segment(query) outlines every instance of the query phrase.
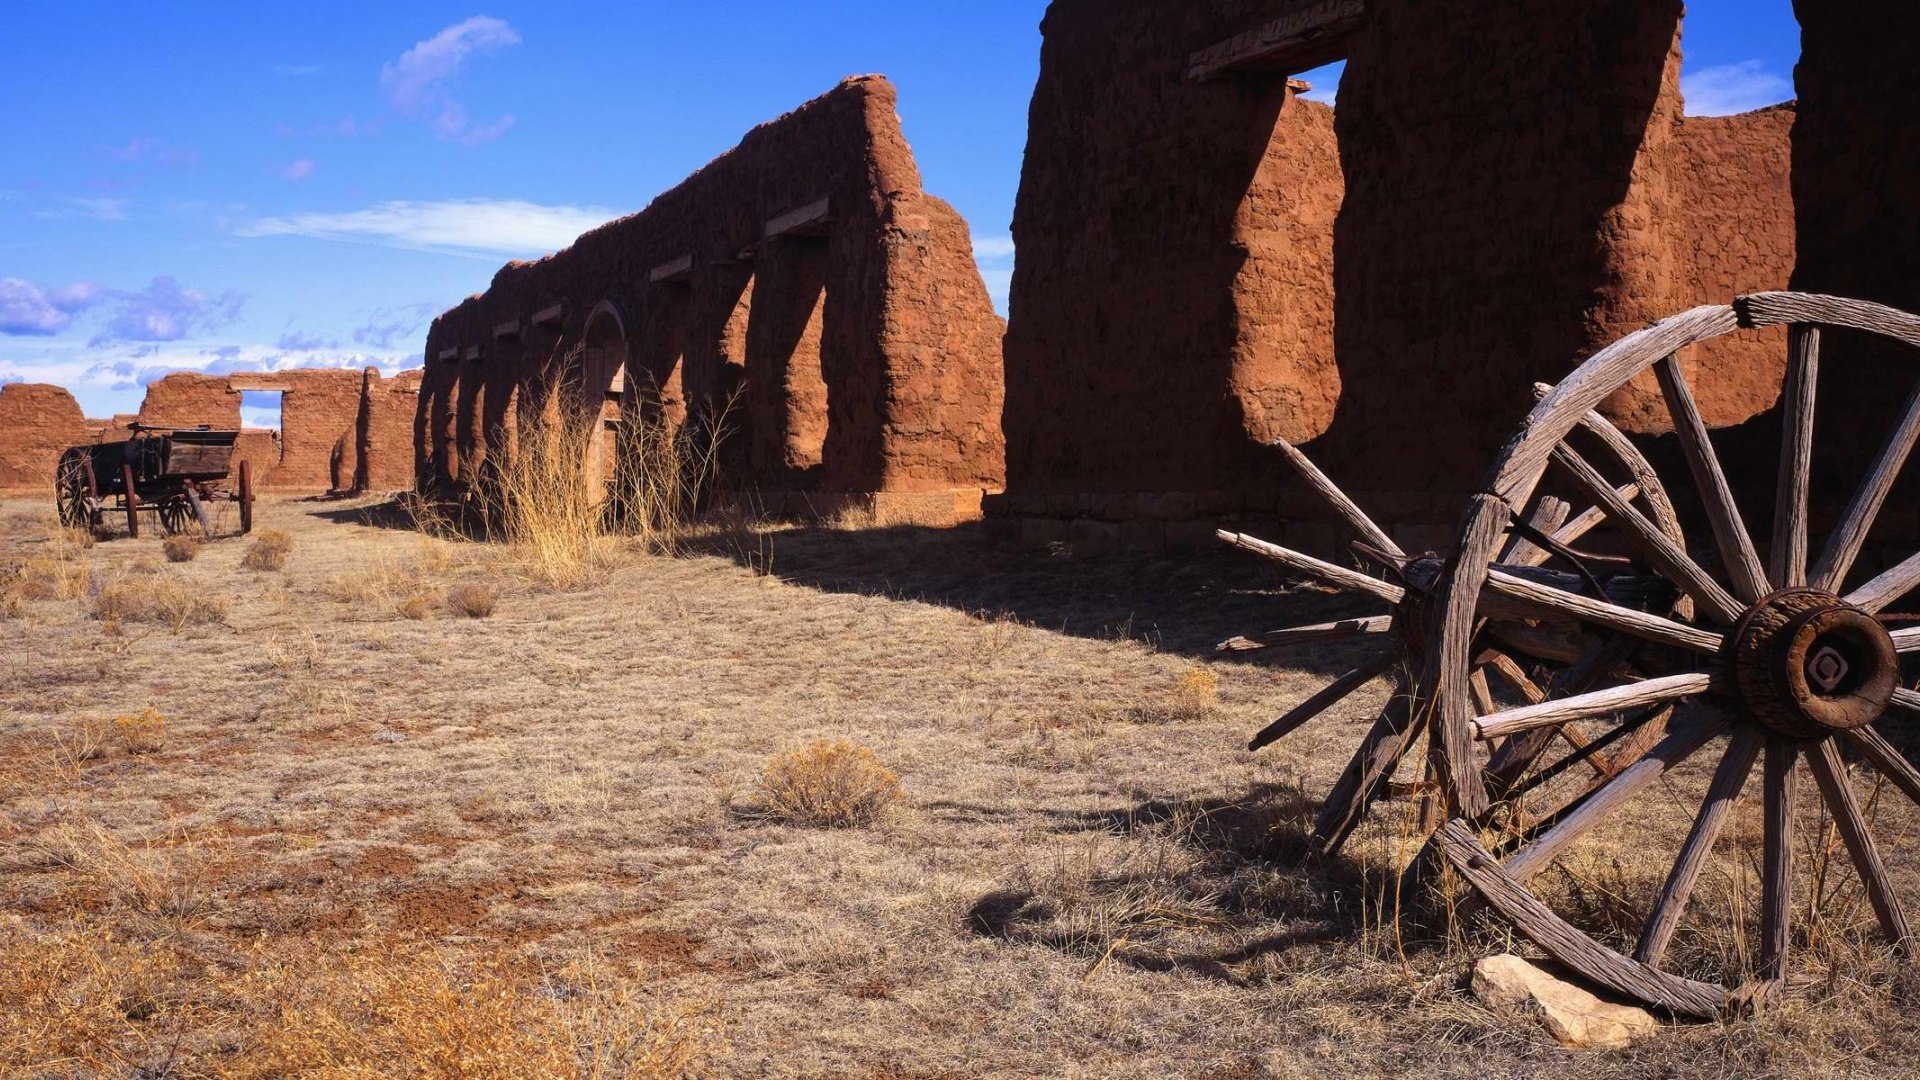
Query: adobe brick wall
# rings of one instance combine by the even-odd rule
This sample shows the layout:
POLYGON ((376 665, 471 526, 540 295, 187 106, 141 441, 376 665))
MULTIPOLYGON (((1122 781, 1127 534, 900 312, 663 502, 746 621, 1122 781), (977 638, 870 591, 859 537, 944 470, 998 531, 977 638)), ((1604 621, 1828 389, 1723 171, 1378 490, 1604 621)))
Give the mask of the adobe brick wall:
MULTIPOLYGON (((1049 10, 1014 229, 1019 251, 1006 349, 1009 488, 988 514, 1016 520, 1079 519, 1087 541, 1155 544, 1207 535, 1184 520, 1321 518, 1325 514, 1261 444, 1278 434, 1302 442, 1333 476, 1416 546, 1441 546, 1492 456, 1533 403, 1532 383, 1557 380, 1594 349, 1652 319, 1745 290, 1784 287, 1795 256, 1787 154, 1791 106, 1717 119, 1685 119, 1678 85, 1680 0, 1524 0, 1472 10, 1407 0, 1368 0, 1366 18, 1348 40, 1337 112, 1291 98, 1281 71, 1194 82, 1185 77, 1190 54, 1306 5, 1276 0, 1163 5, 1144 0, 1055 0, 1049 10)), ((1784 336, 1712 345, 1685 358, 1711 423, 1739 426, 1774 404, 1785 340, 1784 336)), ((1669 423, 1649 384, 1623 393, 1607 406, 1629 428, 1659 434, 1669 423)), ((1035 539, 1061 539, 1074 530, 1027 524, 1035 539)))
POLYGON ((423 488, 455 482, 511 418, 540 407, 558 387, 572 407, 594 410, 624 357, 628 374, 628 408, 640 408, 640 386, 660 387, 667 420, 714 407, 744 386, 728 456, 739 483, 766 491, 935 492, 998 489, 1002 481, 1000 323, 974 261, 966 225, 945 203, 926 195, 897 117, 895 88, 880 77, 859 77, 749 133, 741 143, 635 214, 592 230, 555 256, 503 266, 488 289, 439 316, 429 333, 418 412, 416 478, 423 488), (769 222, 825 198, 831 221, 793 236, 766 237, 769 222), (550 325, 536 325, 536 315, 558 309, 550 325))
POLYGON ((150 383, 137 420, 148 426, 187 426, 240 427, 241 391, 281 392, 281 429, 277 435, 262 429, 243 429, 236 461, 249 461, 258 490, 305 491, 391 490, 408 486, 411 476, 413 418, 420 373, 414 370, 384 380, 376 370, 304 369, 211 376, 190 372, 173 373, 150 383))
POLYGON ((1017 252, 1006 343, 1008 492, 997 509, 1018 516, 1073 516, 1076 498, 1120 518, 1138 516, 1134 493, 1169 493, 1171 516, 1192 516, 1196 500, 1230 504, 1264 491, 1269 511, 1278 472, 1254 453, 1256 442, 1277 434, 1304 441, 1331 423, 1341 381, 1333 365, 1332 255, 1334 218, 1343 189, 1330 108, 1298 98, 1280 77, 1194 83, 1185 78, 1188 56, 1269 15, 1276 5, 1238 0, 1193 4, 1059 0, 1048 8, 1013 231, 1017 252))
POLYGON ((59 454, 68 447, 91 442, 89 423, 71 394, 61 387, 43 384, 13 383, 0 385, 0 491, 51 495, 59 454))

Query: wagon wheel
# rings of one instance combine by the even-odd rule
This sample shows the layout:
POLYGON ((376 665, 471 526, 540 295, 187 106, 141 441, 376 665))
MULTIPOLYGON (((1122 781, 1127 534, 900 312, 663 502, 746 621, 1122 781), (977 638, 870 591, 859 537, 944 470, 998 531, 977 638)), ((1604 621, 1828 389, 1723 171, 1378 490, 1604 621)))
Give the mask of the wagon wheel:
POLYGON ((239 507, 240 532, 243 536, 251 532, 253 520, 254 498, 250 462, 242 460, 238 467, 238 479, 236 497, 239 507))
POLYGON ((63 527, 93 529, 98 525, 94 507, 97 496, 92 478, 87 452, 76 447, 63 453, 57 466, 56 497, 60 521, 63 527))
MULTIPOLYGON (((1472 751, 1455 758, 1434 725, 1429 687, 1441 668, 1434 597, 1447 586, 1448 563, 1433 555, 1410 557, 1303 453, 1281 439, 1273 445, 1348 527, 1360 536, 1354 551, 1398 580, 1389 581, 1242 534, 1221 532, 1220 538, 1330 587, 1390 607, 1387 613, 1236 637, 1220 644, 1221 651, 1246 652, 1317 642, 1363 640, 1378 643, 1377 652, 1254 735, 1248 748, 1255 752, 1294 732, 1377 677, 1390 678, 1394 691, 1323 801, 1312 829, 1311 850, 1330 857, 1344 846, 1423 736, 1429 741, 1419 824, 1422 833, 1438 824, 1444 793, 1439 782, 1452 776, 1462 788, 1508 794, 1522 782, 1542 788, 1542 778, 1590 777, 1588 785, 1611 776, 1611 754, 1631 749, 1658 728, 1597 742, 1573 722, 1507 741, 1484 757, 1472 751)), ((1551 495, 1539 497, 1507 541, 1485 609, 1457 645, 1467 672, 1463 685, 1479 713, 1496 712, 1502 699, 1531 703, 1584 688, 1612 671, 1630 667, 1643 639, 1606 620, 1592 632, 1526 599, 1546 586, 1623 596, 1635 587, 1630 580, 1584 583, 1550 567, 1606 517, 1597 504, 1575 515, 1571 503, 1551 495)), ((1592 413, 1582 420, 1606 458, 1629 479, 1608 493, 1617 500, 1640 500, 1664 534, 1680 537, 1678 518, 1654 468, 1612 424, 1592 413)), ((1691 610, 1681 597, 1677 611, 1691 610)), ((1670 594, 1665 609, 1677 609, 1670 594)))
MULTIPOLYGON (((1659 620, 1662 666, 1637 682, 1616 678, 1580 694, 1476 717, 1457 673, 1436 690, 1442 722, 1470 740, 1505 738, 1572 720, 1630 725, 1652 712, 1674 718, 1662 738, 1620 765, 1617 776, 1526 827, 1495 836, 1465 814, 1447 823, 1440 843, 1452 865, 1499 911, 1556 958, 1599 984, 1678 1014, 1709 1016, 1767 1000, 1784 984, 1796 920, 1809 932, 1842 894, 1836 882, 1856 876, 1886 943, 1910 952, 1911 927, 1882 853, 1909 847, 1920 773, 1886 736, 1892 715, 1920 711, 1920 693, 1901 688, 1900 655, 1920 651, 1920 628, 1890 632, 1882 624, 1890 605, 1920 585, 1920 553, 1872 575, 1854 564, 1920 431, 1920 388, 1916 390, 1809 568, 1809 493, 1821 327, 1841 327, 1920 349, 1920 318, 1870 303, 1806 294, 1764 293, 1686 312, 1621 339, 1595 355, 1545 397, 1503 451, 1487 493, 1476 497, 1466 526, 1458 578, 1498 580, 1484 536, 1546 482, 1601 495, 1607 484, 1572 444, 1577 426, 1590 410, 1637 375, 1652 369, 1688 466, 1685 479, 1710 528, 1713 559, 1675 543, 1630 506, 1604 499, 1607 529, 1694 601, 1694 616, 1659 620), (1743 328, 1789 326, 1781 445, 1770 533, 1759 547, 1737 505, 1675 352, 1743 328), (1583 836, 1598 845, 1608 832, 1642 859, 1659 851, 1649 876, 1608 885, 1618 905, 1597 913, 1591 865, 1626 867, 1620 860, 1587 864, 1568 857, 1583 836), (1832 830, 1812 845, 1833 857, 1796 868, 1796 816, 1804 827, 1829 817, 1832 830), (1626 821, 1623 810, 1637 796, 1667 815, 1626 821), (1739 948, 1753 911, 1758 911, 1757 949, 1739 948), (1660 845, 1660 826, 1673 826, 1670 845, 1660 845), (1628 904, 1637 884, 1649 899, 1628 904)), ((1568 612, 1592 621, 1621 611, 1568 612)), ((1458 609, 1470 592, 1443 601, 1458 609)))
POLYGON ((179 497, 168 497, 159 503, 157 513, 164 534, 170 536, 181 534, 188 530, 194 518, 192 510, 184 499, 179 497))

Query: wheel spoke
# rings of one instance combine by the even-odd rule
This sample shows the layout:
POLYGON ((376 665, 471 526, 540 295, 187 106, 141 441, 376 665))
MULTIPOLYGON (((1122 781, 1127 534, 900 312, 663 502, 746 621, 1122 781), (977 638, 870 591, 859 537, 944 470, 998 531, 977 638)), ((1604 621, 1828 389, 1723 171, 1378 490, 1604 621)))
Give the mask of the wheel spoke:
POLYGON ((1656 904, 1645 925, 1634 954, 1636 960, 1658 967, 1694 888, 1717 839, 1729 811, 1745 783, 1765 741, 1753 728, 1743 728, 1732 737, 1710 784, 1707 793, 1656 904))
POLYGON ((1906 400, 1901 421, 1888 437, 1867 476, 1844 512, 1840 526, 1835 530, 1810 577, 1814 587, 1837 593, 1858 554, 1884 501, 1920 434, 1920 387, 1916 387, 1906 400))
POLYGON ((1896 652, 1902 653, 1916 651, 1920 651, 1920 625, 1891 631, 1889 635, 1893 642, 1896 652))
POLYGON ((1850 729, 1844 734, 1866 760, 1916 803, 1920 803, 1920 772, 1883 736, 1871 726, 1850 729))
POLYGON ((1370 543, 1398 559, 1405 559, 1405 552, 1303 453, 1285 439, 1275 439, 1272 445, 1281 451, 1292 466, 1302 477, 1332 508, 1344 521, 1370 543))
MULTIPOLYGON (((1571 512, 1571 506, 1563 500, 1552 496, 1542 496, 1536 506, 1534 516, 1526 523, 1532 531, 1551 538, 1565 524, 1571 512)), ((1543 563, 1554 554, 1551 550, 1516 532, 1498 563, 1531 566, 1543 563)))
POLYGON ((1793 824, 1797 783, 1797 749, 1792 742, 1777 736, 1769 736, 1765 750, 1764 775, 1761 979, 1776 982, 1784 977, 1788 958, 1790 925, 1793 824))
POLYGON ((1717 654, 1725 644, 1722 635, 1688 625, 1648 612, 1622 606, 1606 600, 1581 596, 1500 570, 1491 570, 1488 577, 1487 587, 1498 596, 1525 605, 1536 616, 1542 610, 1585 623, 1605 627, 1636 638, 1707 654, 1717 654))
POLYGON ((1713 685, 1714 676, 1706 671, 1656 678, 1507 710, 1474 721, 1475 737, 1484 740, 1583 719, 1595 719, 1634 709, 1661 704, 1705 691, 1713 685))
POLYGON ((1911 714, 1920 715, 1920 691, 1899 687, 1894 690, 1889 703, 1889 707, 1911 714))
POLYGON ((1717 712, 1697 713, 1685 717, 1663 740, 1597 790, 1555 826, 1511 856, 1503 866, 1510 877, 1523 882, 1557 858, 1566 847, 1636 794, 1728 728, 1728 721, 1717 712))
POLYGON ((1683 548, 1639 511, 1620 498, 1616 489, 1576 452, 1563 443, 1553 450, 1552 459, 1567 471, 1586 496, 1605 509, 1611 518, 1625 530, 1653 564, 1702 605, 1711 616, 1723 622, 1736 622, 1744 607, 1685 552, 1683 548))
POLYGON ((1315 848, 1323 855, 1330 856, 1337 852, 1358 825, 1382 786, 1408 748, 1419 728, 1412 720, 1413 699, 1402 690, 1396 694, 1373 724, 1328 796, 1316 820, 1312 835, 1315 848))
MULTIPOLYGON (((1573 517, 1552 534, 1552 538, 1559 546, 1570 546, 1609 518, 1605 508, 1595 505, 1573 517)), ((1534 546, 1530 552, 1531 558, 1525 560, 1505 559, 1508 564, 1535 566, 1545 563, 1554 553, 1534 546)), ((1640 495, 1641 489, 1638 484, 1628 483, 1615 489, 1619 500, 1624 503, 1629 503, 1640 495)))
POLYGON ((1290 733, 1388 670, 1396 658, 1389 652, 1342 675, 1257 733, 1249 743, 1248 751, 1257 751, 1290 733))
POLYGON ((1871 613, 1877 613, 1920 585, 1920 552, 1877 576, 1846 596, 1845 600, 1871 613))
POLYGON ((1707 512, 1716 544, 1735 593, 1750 604, 1772 591, 1708 435, 1708 431, 1676 355, 1670 355, 1653 366, 1700 496, 1707 512))
POLYGON ((1392 604, 1398 604, 1404 596, 1404 590, 1395 585, 1356 571, 1246 535, 1223 531, 1216 531, 1216 536, 1224 542, 1278 562, 1292 570, 1333 586, 1366 593, 1392 604))
POLYGON ((1393 615, 1380 615, 1306 625, 1232 638, 1215 645, 1216 651, 1231 652, 1254 651, 1292 645, 1348 640, 1391 633, 1393 626, 1393 615))
POLYGON ((1809 765, 1868 895, 1869 900, 1889 941, 1905 952, 1910 946, 1912 935, 1903 909, 1891 883, 1871 829, 1862 814, 1834 740, 1830 736, 1808 755, 1809 765))
POLYGON ((1793 325, 1789 331, 1789 360, 1783 395, 1783 431, 1779 472, 1777 477, 1774 528, 1769 568, 1771 580, 1777 589, 1805 585, 1808 548, 1808 501, 1816 391, 1821 333, 1815 325, 1793 325))

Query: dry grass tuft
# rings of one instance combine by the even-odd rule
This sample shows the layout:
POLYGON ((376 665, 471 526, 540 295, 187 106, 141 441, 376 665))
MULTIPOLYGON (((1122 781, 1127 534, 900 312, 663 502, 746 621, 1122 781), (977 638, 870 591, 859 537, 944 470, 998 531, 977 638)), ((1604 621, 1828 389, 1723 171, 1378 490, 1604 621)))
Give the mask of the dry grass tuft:
POLYGON ((769 801, 772 815, 779 819, 811 826, 840 828, 868 825, 878 820, 901 796, 898 777, 868 749, 845 741, 820 740, 776 756, 764 767, 760 785, 769 801))
POLYGON ((1198 722, 1210 718, 1218 706, 1218 676, 1211 668, 1196 666, 1188 669, 1163 693, 1151 700, 1128 709, 1125 718, 1135 723, 1146 724, 1198 722))
POLYGON ((488 618, 494 611, 497 603, 497 595, 491 587, 483 583, 467 582, 453 585, 446 590, 445 601, 447 609, 454 614, 476 619, 488 618))
POLYGON ((177 563, 191 562, 198 554, 201 544, 199 539, 187 533, 178 533, 166 538, 163 544, 163 552, 168 562, 177 563))
POLYGON ((14 577, 13 590, 26 600, 73 600, 85 594, 88 583, 87 566, 79 560, 60 557, 37 557, 28 559, 21 563, 14 577))
POLYGON ((98 583, 89 600, 88 611, 93 618, 110 626, 127 622, 160 624, 177 633, 187 626, 222 623, 228 615, 228 602, 224 599, 171 574, 158 574, 151 577, 114 580, 98 583))
POLYGON ((257 571, 277 571, 284 568, 293 546, 293 539, 286 533, 279 530, 263 530, 256 538, 242 559, 242 566, 257 571))
POLYGON ((412 593, 394 600, 394 611, 408 621, 421 621, 430 617, 432 610, 432 603, 425 593, 412 593))
POLYGON ((165 746, 167 731, 167 723, 164 717, 153 708, 146 708, 137 713, 127 714, 115 717, 112 722, 115 733, 123 749, 129 754, 134 755, 157 752, 165 746))

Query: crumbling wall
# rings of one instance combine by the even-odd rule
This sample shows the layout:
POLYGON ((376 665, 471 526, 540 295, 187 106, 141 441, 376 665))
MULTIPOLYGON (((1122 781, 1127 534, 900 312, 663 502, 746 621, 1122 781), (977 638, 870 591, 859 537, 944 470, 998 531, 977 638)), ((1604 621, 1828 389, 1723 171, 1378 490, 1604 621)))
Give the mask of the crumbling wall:
POLYGON ((1271 514, 1280 472, 1260 444, 1279 434, 1299 441, 1319 435, 1333 419, 1341 378, 1333 366, 1333 221, 1344 191, 1331 108, 1299 97, 1284 75, 1196 81, 1187 77, 1190 55, 1269 16, 1281 5, 1233 0, 1199 4, 1057 0, 1048 9, 1013 232, 1018 252, 1006 341, 1008 493, 993 510, 1012 517, 1142 519, 1247 512, 1271 514))
MULTIPOLYGON (((1793 179, 1800 256, 1793 277, 1795 289, 1857 297, 1920 313, 1920 62, 1920 5, 1862 0, 1796 0, 1794 7, 1801 24, 1801 56, 1795 73, 1798 107, 1793 132, 1793 179)), ((1911 350, 1877 344, 1857 336, 1827 332, 1822 341, 1813 485, 1816 500, 1842 501, 1857 487, 1882 438, 1892 429, 1920 370, 1920 357, 1911 350)), ((1879 517, 1900 535, 1920 535, 1920 470, 1910 464, 1879 517)), ((1829 519, 1815 510, 1815 529, 1829 519)))
POLYGON ((587 405, 603 397, 613 375, 586 367, 606 351, 598 340, 584 350, 588 317, 604 304, 617 308, 627 363, 622 418, 710 416, 731 402, 740 436, 722 457, 740 469, 732 480, 777 496, 784 491, 932 495, 954 507, 1001 483, 999 323, 974 262, 965 224, 943 203, 926 195, 898 122, 895 90, 881 77, 859 77, 747 135, 741 143, 639 212, 584 234, 570 248, 544 259, 502 267, 487 291, 440 315, 429 332, 426 369, 416 414, 417 482, 427 488, 460 481, 484 439, 473 436, 474 415, 505 390, 535 409, 554 385, 578 385, 587 405), (800 441, 818 442, 818 461, 796 471, 784 448, 776 455, 745 452, 793 425, 785 372, 804 337, 803 364, 817 360, 826 395, 802 421, 825 425, 800 441), (808 273, 822 276, 817 333, 772 324, 789 316, 787 305, 747 299, 806 294, 808 273), (821 252, 817 266, 785 257, 792 246, 821 252))
POLYGON ((51 495, 59 454, 69 447, 90 442, 89 424, 72 395, 61 387, 43 384, 11 383, 0 385, 0 491, 51 495))
MULTIPOLYGON (((1648 321, 1748 290, 1784 287, 1794 256, 1787 145, 1791 106, 1724 118, 1684 118, 1679 86, 1680 0, 1526 0, 1472 8, 1397 0, 1159 4, 1146 0, 1056 0, 1049 8, 1014 231, 1019 253, 1006 346, 1009 490, 992 508, 1033 538, 1137 544, 1208 535, 1152 520, 1325 516, 1325 510, 1261 445, 1278 435, 1299 443, 1413 546, 1446 545, 1465 494, 1533 403, 1533 383, 1557 381, 1593 350, 1648 321), (1286 74, 1337 56, 1347 59, 1336 111, 1296 99, 1286 74), (1305 21, 1328 29, 1252 59, 1243 45, 1286 41, 1305 21)), ((1704 346, 1684 357, 1710 423, 1742 426, 1772 406, 1784 360, 1779 332, 1704 346)), ((1626 426, 1656 436, 1671 426, 1650 379, 1607 404, 1626 426)), ((1323 529, 1293 538, 1307 547, 1332 547, 1323 529)))
POLYGON ((356 487, 361 490, 377 492, 403 490, 411 486, 413 473, 413 425, 422 373, 417 369, 399 373, 391 378, 383 378, 377 369, 369 368, 364 373, 364 387, 359 430, 360 440, 361 472, 356 487))

